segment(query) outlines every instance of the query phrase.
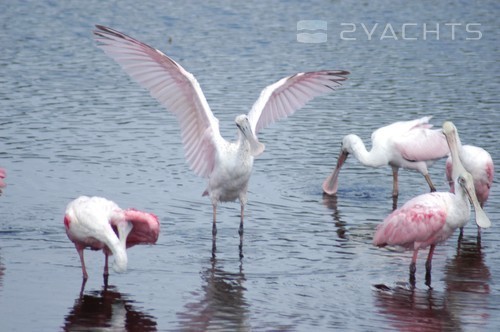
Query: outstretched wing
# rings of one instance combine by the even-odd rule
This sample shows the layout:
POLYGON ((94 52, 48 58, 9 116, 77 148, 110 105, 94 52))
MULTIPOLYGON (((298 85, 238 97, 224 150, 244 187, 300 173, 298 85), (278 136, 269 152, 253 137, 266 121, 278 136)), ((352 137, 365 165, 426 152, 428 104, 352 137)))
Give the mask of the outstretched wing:
POLYGON ((249 121, 255 134, 262 129, 279 120, 287 117, 302 107, 309 101, 318 96, 326 94, 333 91, 340 86, 347 79, 348 71, 326 71, 321 71, 300 73, 284 78, 273 84, 268 86, 264 89, 248 114, 249 121))
POLYGON ((219 131, 218 121, 214 116, 198 83, 194 76, 173 60, 160 51, 120 32, 104 26, 96 25, 94 35, 99 47, 109 56, 117 62, 124 70, 128 74, 142 86, 149 90, 150 94, 161 103, 164 107, 175 115, 180 125, 183 144, 187 161, 191 169, 199 176, 208 177, 213 169, 215 157, 215 146, 221 138, 219 131))

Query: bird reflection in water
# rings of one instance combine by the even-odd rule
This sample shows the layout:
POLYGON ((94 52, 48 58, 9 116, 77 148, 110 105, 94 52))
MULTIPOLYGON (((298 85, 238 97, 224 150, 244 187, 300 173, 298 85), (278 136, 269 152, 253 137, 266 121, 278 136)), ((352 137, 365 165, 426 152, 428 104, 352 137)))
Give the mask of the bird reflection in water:
POLYGON ((458 331, 462 330, 459 322, 447 306, 444 295, 439 293, 432 289, 427 289, 421 290, 414 287, 407 287, 406 282, 403 286, 398 286, 393 289, 383 285, 376 286, 374 293, 375 299, 375 305, 380 313, 386 318, 393 327, 399 331, 458 331))
POLYGON ((347 235, 346 222, 342 221, 340 218, 340 214, 337 207, 337 195, 331 195, 323 194, 323 204, 329 209, 333 211, 332 216, 334 220, 334 224, 337 229, 336 230, 337 234, 340 239, 347 239, 347 235))
POLYGON ((454 313, 456 317, 460 317, 460 319, 464 325, 468 323, 475 327, 486 324, 489 318, 487 312, 489 311, 490 289, 490 282, 491 276, 490 271, 484 260, 484 255, 481 250, 481 245, 476 242, 475 235, 468 238, 463 238, 458 247, 456 255, 448 261, 445 267, 445 290, 447 302, 450 311, 454 313))
POLYGON ((155 318, 138 310, 138 308, 134 306, 132 301, 117 291, 116 287, 112 286, 108 286, 99 291, 98 290, 92 291, 82 294, 76 299, 73 307, 69 313, 65 318, 64 331, 86 331, 106 329, 114 331, 157 331, 157 323, 155 318))
POLYGON ((405 283, 392 288, 384 285, 375 285, 375 305, 398 331, 455 331, 466 330, 470 327, 475 330, 479 326, 485 326, 490 318, 487 313, 489 309, 490 289, 489 285, 491 276, 489 269, 484 262, 484 256, 474 237, 463 240, 454 257, 447 262, 444 272, 445 292, 438 292, 432 288, 420 290, 415 287, 405 283))
POLYGON ((239 261, 239 267, 237 272, 229 272, 225 271, 221 263, 213 257, 210 261, 210 267, 201 272, 201 276, 203 283, 201 293, 195 292, 192 295, 201 297, 197 301, 188 303, 184 306, 184 311, 177 314, 181 326, 180 330, 193 331, 220 330, 244 331, 250 330, 249 321, 248 304, 244 296, 246 289, 244 286, 246 279, 243 271, 242 260, 239 261))

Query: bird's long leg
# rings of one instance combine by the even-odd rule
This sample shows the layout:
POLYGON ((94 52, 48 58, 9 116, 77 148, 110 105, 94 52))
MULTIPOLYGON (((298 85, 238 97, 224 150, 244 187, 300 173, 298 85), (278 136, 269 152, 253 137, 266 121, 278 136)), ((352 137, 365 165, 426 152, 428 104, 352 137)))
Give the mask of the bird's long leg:
POLYGON ((463 227, 460 227, 459 232, 458 240, 457 243, 458 241, 458 246, 460 246, 460 244, 463 238, 463 227))
POLYGON ((425 278, 426 280, 425 284, 430 287, 431 283, 431 275, 432 259, 435 248, 435 244, 434 244, 430 246, 430 247, 427 259, 425 264, 426 268, 426 274, 425 278))
POLYGON ((108 285, 109 270, 108 265, 108 261, 109 255, 105 250, 104 252, 105 258, 105 262, 103 275, 104 285, 106 289, 108 285))
POLYGON ((415 249, 413 253, 412 261, 409 268, 409 273, 410 273, 409 277, 409 281, 412 286, 415 286, 415 280, 416 264, 418 253, 418 249, 415 249))
POLYGON ((396 197, 398 197, 398 172, 399 168, 394 166, 392 166, 393 180, 393 190, 392 194, 393 198, 396 197))
POLYGON ((212 235, 215 237, 217 233, 216 220, 216 214, 217 206, 215 202, 213 205, 213 220, 212 231, 212 235))
POLYGON ((240 214, 240 220, 239 233, 240 237, 242 237, 244 232, 244 207, 245 207, 244 203, 241 203, 240 214))
POLYGON ((216 250, 216 236, 217 232, 216 221, 216 214, 217 206, 215 201, 213 204, 213 216, 212 235, 212 258, 216 259, 215 258, 216 250))
POLYGON ((431 192, 436 192, 436 189, 433 184, 428 173, 424 175, 425 178, 429 186, 431 192))
POLYGON ((79 255, 81 263, 83 278, 85 280, 89 279, 88 278, 88 274, 87 273, 85 264, 84 259, 83 247, 76 246, 77 251, 79 255))

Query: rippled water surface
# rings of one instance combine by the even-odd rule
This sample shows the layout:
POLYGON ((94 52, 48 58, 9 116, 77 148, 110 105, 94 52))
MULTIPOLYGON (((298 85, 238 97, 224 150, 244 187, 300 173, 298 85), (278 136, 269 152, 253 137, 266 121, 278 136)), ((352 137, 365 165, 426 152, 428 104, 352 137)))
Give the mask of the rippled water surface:
MULTIPOLYGON (((134 331, 219 330, 288 330, 398 330, 497 331, 500 327, 499 183, 496 179, 485 209, 494 225, 483 232, 482 243, 477 245, 475 224, 468 223, 461 247, 457 249, 457 234, 435 250, 431 289, 423 284, 425 249, 418 260, 416 288, 410 288, 407 282, 411 253, 376 248, 370 245, 375 228, 392 209, 390 168, 368 169, 349 158, 341 173, 338 197, 323 198, 320 185, 336 162, 342 136, 355 132, 368 142, 372 130, 397 120, 433 115, 432 122, 439 127, 445 119, 455 121, 464 143, 482 146, 499 162, 499 4, 495 1, 470 2, 328 1, 235 2, 227 1, 204 4, 188 1, 115 1, 38 1, 7 1, 0 12, 0 166, 7 169, 6 187, 0 201, 0 320, 3 331, 70 331, 103 328, 134 331), (294 72, 322 69, 345 69, 352 72, 345 87, 328 96, 318 98, 291 117, 262 131, 259 136, 267 150, 256 162, 250 182, 242 260, 238 248, 239 203, 225 203, 218 210, 217 252, 214 260, 211 253, 211 203, 201 195, 207 183, 194 175, 185 164, 177 121, 93 44, 91 31, 95 23, 111 26, 163 50, 196 76, 215 114, 220 120, 222 134, 231 140, 235 135, 234 116, 248 111, 263 87, 294 72), (85 251, 90 278, 81 294, 81 269, 76 251, 64 232, 63 216, 66 203, 82 194, 108 197, 123 207, 133 207, 154 212, 161 219, 161 234, 156 246, 138 246, 129 250, 129 270, 123 274, 111 273, 109 287, 104 290, 102 277, 103 253, 85 251), (327 42, 314 44, 297 42, 297 21, 307 19, 327 21, 327 42)), ((401 170, 399 204, 429 189, 420 174, 401 170)), ((431 176, 439 190, 447 191, 443 159, 431 167, 431 176)))

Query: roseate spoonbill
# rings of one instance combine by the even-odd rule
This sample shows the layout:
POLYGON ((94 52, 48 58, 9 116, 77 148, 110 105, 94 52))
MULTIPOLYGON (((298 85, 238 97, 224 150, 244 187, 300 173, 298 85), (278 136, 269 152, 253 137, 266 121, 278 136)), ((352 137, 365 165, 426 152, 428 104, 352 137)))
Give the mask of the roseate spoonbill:
POLYGON ((247 189, 254 158, 264 151, 264 145, 259 142, 256 133, 276 121, 288 117, 315 97, 328 93, 339 87, 349 73, 342 70, 329 70, 300 73, 286 77, 265 88, 247 115, 240 115, 235 118, 239 139, 235 142, 228 142, 220 135, 218 120, 213 114, 195 77, 176 62, 162 52, 120 32, 97 24, 94 34, 99 47, 119 64, 123 70, 142 86, 168 110, 174 114, 179 122, 187 161, 191 169, 199 176, 208 177, 208 186, 202 195, 210 198, 213 208, 213 221, 212 234, 216 235, 216 210, 218 202, 239 200, 241 209, 239 235, 243 234, 244 207, 247 201, 247 189))
POLYGON ((5 169, 1 168, 0 169, 0 196, 2 193, 2 187, 3 189, 6 185, 4 181, 2 180, 6 177, 6 173, 5 169))
MULTIPOLYGON (((449 135, 454 136, 457 142, 458 157, 459 157, 463 166, 473 177, 476 195, 481 206, 483 208, 489 196, 490 189, 493 182, 494 172, 494 165, 491 155, 485 150, 479 147, 470 145, 462 145, 456 128, 451 122, 450 124, 451 127, 449 135)), ((453 178, 457 176, 453 170, 452 156, 450 155, 446 162, 446 177, 449 182, 451 192, 454 192, 454 183, 453 178)), ((459 228, 461 237, 463 233, 463 228, 459 228)), ((478 237, 480 237, 480 229, 478 226, 478 237)))
POLYGON ((83 255, 83 250, 88 247, 93 250, 103 250, 105 256, 104 277, 106 282, 108 274, 108 255, 113 254, 115 258, 113 268, 117 272, 124 272, 127 267, 127 258, 126 249, 137 244, 154 244, 157 240, 159 233, 159 222, 157 217, 153 214, 132 209, 123 210, 114 202, 101 197, 93 197, 81 196, 68 204, 65 214, 64 223, 68 238, 74 243, 80 258, 84 281, 88 278, 83 255))
POLYGON ((393 197, 398 197, 398 172, 400 167, 415 170, 423 174, 432 192, 436 190, 430 178, 427 167, 431 165, 435 160, 445 157, 449 152, 446 140, 441 130, 429 129, 433 126, 429 122, 431 115, 413 120, 396 122, 378 129, 371 134, 372 148, 369 152, 360 137, 351 133, 343 138, 341 150, 336 167, 323 183, 323 192, 329 195, 337 194, 338 184, 338 176, 341 168, 350 153, 365 166, 376 167, 391 165, 393 173, 393 197))
POLYGON ((377 228, 372 243, 377 246, 395 245, 414 250, 412 261, 410 265, 410 283, 414 285, 417 255, 419 250, 430 246, 426 264, 426 284, 430 286, 431 261, 436 244, 444 241, 449 238, 455 229, 464 226, 470 218, 470 205, 468 200, 473 204, 476 216, 476 224, 483 228, 490 227, 491 222, 482 209, 476 197, 472 176, 463 167, 458 157, 457 143, 450 134, 453 130, 453 125, 446 121, 443 125, 443 132, 447 139, 453 162, 453 167, 458 175, 455 180, 456 193, 442 192, 436 192, 420 195, 408 201, 400 208, 392 212, 377 228))

